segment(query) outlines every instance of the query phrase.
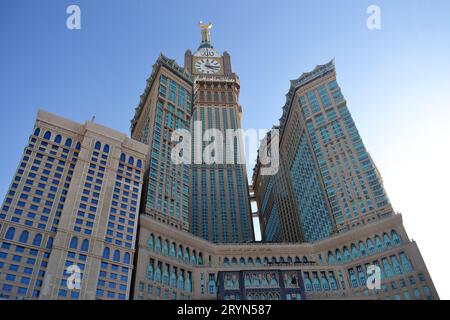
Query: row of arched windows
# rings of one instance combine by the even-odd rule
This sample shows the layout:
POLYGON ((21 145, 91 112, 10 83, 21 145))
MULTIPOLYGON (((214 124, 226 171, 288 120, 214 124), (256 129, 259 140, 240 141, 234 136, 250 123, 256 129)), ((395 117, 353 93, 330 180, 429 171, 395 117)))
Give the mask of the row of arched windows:
MULTIPOLYGON (((30 239, 31 239, 29 231, 25 230, 23 230, 17 240, 17 241, 21 243, 28 244, 30 239)), ((9 240, 14 241, 16 237, 16 229, 13 227, 9 227, 5 235, 5 240, 9 240)), ((31 243, 31 245, 36 246, 41 246, 43 238, 42 234, 38 233, 36 234, 35 234, 31 243)), ((53 238, 49 237, 47 241, 46 247, 47 249, 51 249, 53 245, 53 238)))
POLYGON ((68 248, 77 250, 79 249, 84 252, 88 252, 89 250, 89 240, 87 239, 82 240, 80 249, 79 246, 78 238, 74 236, 75 237, 72 237, 68 248))
MULTIPOLYGON (((58 134, 54 137, 53 142, 57 144, 61 144, 63 139, 61 135, 59 134, 58 134)), ((49 140, 49 142, 52 138, 52 134, 51 132, 47 130, 44 134, 42 139, 49 140)), ((71 138, 66 138, 64 144, 64 146, 69 148, 72 147, 73 141, 71 138)), ((41 130, 40 128, 36 128, 33 135, 36 136, 40 136, 41 130)), ((78 142, 76 146, 76 149, 79 150, 81 146, 80 142, 78 142)))
MULTIPOLYGON (((95 146, 94 144, 94 149, 100 151, 102 150, 102 145, 100 141, 96 141, 95 146)), ((108 154, 110 150, 110 146, 107 144, 106 143, 103 147, 103 153, 104 153, 108 154)))
POLYGON ((373 239, 369 238, 365 241, 360 241, 357 245, 353 243, 349 247, 345 246, 342 248, 342 252, 338 247, 334 252, 330 251, 328 253, 328 263, 331 264, 346 262, 359 259, 360 257, 364 257, 384 250, 390 248, 395 245, 399 245, 401 243, 401 239, 395 230, 391 230, 390 236, 386 233, 384 233, 381 238, 379 235, 375 235, 373 239))
POLYGON ((189 247, 183 248, 183 245, 178 245, 174 242, 170 242, 167 239, 163 241, 161 237, 155 237, 152 233, 147 242, 148 248, 156 252, 161 253, 166 256, 170 256, 179 260, 195 265, 203 265, 203 255, 200 251, 198 255, 195 249, 191 250, 189 247))
MULTIPOLYGON (((277 258, 277 257, 273 256, 269 259, 267 256, 262 259, 259 257, 254 258, 249 256, 246 260, 243 256, 239 260, 239 265, 243 266, 246 265, 262 265, 275 264, 279 263, 282 264, 286 263, 290 264, 295 263, 309 263, 308 257, 304 256, 301 258, 298 256, 293 257, 289 256, 285 258, 285 257, 281 256, 277 258)), ((234 266, 238 265, 238 261, 236 257, 229 258, 225 257, 223 261, 223 266, 230 266, 230 265, 234 266)))
POLYGON ((125 264, 130 264, 131 260, 131 257, 129 252, 125 252, 121 261, 121 254, 120 250, 117 249, 115 249, 111 256, 111 251, 109 247, 105 247, 103 251, 103 253, 102 257, 105 259, 110 259, 114 261, 119 263, 122 262, 125 264))
MULTIPOLYGON (((127 163, 130 165, 134 166, 135 164, 135 160, 133 156, 129 156, 127 162, 126 156, 123 152, 120 157, 120 162, 127 163)), ((136 167, 138 168, 142 168, 142 160, 138 159, 136 162, 136 167)))

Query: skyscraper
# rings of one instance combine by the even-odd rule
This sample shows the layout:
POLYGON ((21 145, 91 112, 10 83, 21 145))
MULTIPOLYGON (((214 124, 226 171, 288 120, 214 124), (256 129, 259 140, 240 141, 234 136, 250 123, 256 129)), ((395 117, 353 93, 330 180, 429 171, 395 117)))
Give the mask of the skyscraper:
POLYGON ((36 123, 2 207, 0 217, 0 294, 7 298, 46 299, 129 299, 140 199, 148 147, 118 132, 89 121, 83 125, 42 111, 38 112, 36 123), (75 278, 80 280, 78 288, 75 278))
POLYGON ((157 220, 183 230, 189 230, 190 172, 190 163, 177 164, 172 161, 172 150, 175 143, 172 139, 172 133, 178 129, 190 130, 192 107, 192 76, 184 69, 177 65, 175 61, 168 58, 161 54, 154 65, 139 104, 135 111, 135 115, 131 123, 131 137, 150 146, 149 165, 149 173, 146 182, 143 208, 147 214, 157 220))
POLYGON ((253 228, 250 207, 248 185, 245 163, 239 162, 239 155, 243 154, 242 136, 238 133, 227 143, 227 130, 235 130, 241 128, 242 109, 238 102, 240 85, 238 76, 232 72, 230 56, 226 51, 221 55, 212 47, 210 35, 211 24, 200 24, 202 39, 199 47, 193 55, 189 50, 185 54, 185 69, 194 76, 193 88, 194 100, 191 128, 193 135, 192 157, 194 162, 192 169, 191 208, 190 229, 193 234, 216 243, 235 243, 253 240, 253 228), (215 159, 210 163, 197 160, 202 157, 206 146, 211 143, 221 144, 208 155, 215 159), (204 132, 211 129, 217 129, 223 134, 223 141, 215 141, 204 132), (200 129, 195 125, 200 123, 200 129))
POLYGON ((209 24, 201 24, 202 43, 195 53, 185 52, 185 68, 161 54, 156 60, 131 124, 132 138, 89 121, 83 125, 39 110, 36 124, 0 211, 0 298, 51 299, 239 299, 247 300, 306 299, 439 299, 438 294, 416 243, 410 239, 403 225, 402 215, 394 213, 383 188, 381 179, 359 136, 338 86, 333 62, 319 66, 292 82, 279 124, 263 138, 273 155, 280 149, 279 170, 265 176, 265 162, 259 157, 254 171, 252 191, 258 203, 264 242, 247 241, 253 238, 245 164, 238 161, 243 141, 235 129, 240 128, 241 108, 238 103, 239 79, 231 70, 230 56, 226 52, 221 56, 211 45, 209 24), (219 140, 211 129, 222 132, 232 128, 230 144, 225 133, 219 140), (173 160, 188 157, 188 163, 173 160), (177 148, 188 141, 188 149, 177 148))
MULTIPOLYGON (((382 184, 381 178, 372 159, 366 150, 348 110, 346 102, 336 81, 334 60, 324 65, 317 66, 312 72, 306 73, 296 80, 292 81, 280 122, 280 154, 282 171, 287 173, 286 177, 276 190, 286 189, 290 198, 295 200, 296 208, 286 208, 277 203, 277 215, 282 216, 291 214, 293 209, 297 214, 299 222, 296 232, 298 236, 297 240, 311 242, 323 239, 337 232, 347 231, 355 227, 369 223, 394 213, 382 184)), ((254 188, 257 194, 260 189, 259 186, 257 165, 254 188)))

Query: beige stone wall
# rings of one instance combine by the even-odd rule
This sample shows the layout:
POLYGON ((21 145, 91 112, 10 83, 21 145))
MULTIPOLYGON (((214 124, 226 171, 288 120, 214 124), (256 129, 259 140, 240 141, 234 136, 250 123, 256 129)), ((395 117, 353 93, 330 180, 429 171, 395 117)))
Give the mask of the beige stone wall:
POLYGON ((407 293, 410 299, 416 299, 415 290, 421 295, 417 299, 438 299, 438 295, 415 243, 409 239, 403 227, 401 215, 395 215, 313 244, 279 243, 223 244, 217 245, 158 223, 141 214, 138 261, 136 267, 136 285, 133 294, 133 299, 172 299, 175 291, 177 299, 217 299, 216 294, 208 294, 207 286, 209 274, 214 274, 215 280, 219 271, 260 270, 298 270, 309 275, 333 272, 338 283, 337 290, 304 291, 307 299, 394 299, 398 298, 407 299, 407 293), (405 253, 413 269, 408 271, 402 268, 402 273, 383 278, 382 288, 376 292, 368 289, 364 284, 354 288, 347 270, 361 266, 365 269, 365 265, 396 255, 398 257, 399 253, 405 253), (147 272, 150 259, 161 262, 177 269, 192 272, 192 292, 187 292, 179 288, 164 284, 164 279, 160 282, 148 278, 147 272), (378 236, 382 238, 384 233, 388 233, 391 244, 373 252, 339 262, 329 263, 328 252, 333 252, 337 249, 343 251, 346 246, 350 249, 352 245, 378 236), (195 251, 197 256, 201 253, 203 257, 203 265, 174 257, 149 247, 148 239, 152 236, 156 239, 160 238, 162 243, 166 240, 183 246, 183 250, 195 251), (394 244, 390 234, 393 229, 398 234, 400 241, 394 244), (270 261, 276 258, 277 264, 264 264, 265 257, 270 261), (249 264, 249 258, 253 259, 254 264, 249 264), (259 257, 261 264, 255 264, 259 257), (282 258, 286 263, 279 263, 282 258), (241 265, 241 259, 246 263, 241 265), (394 282, 396 289, 391 286, 394 282), (237 260, 233 265, 233 258, 237 260), (228 259, 228 264, 223 263, 228 259))

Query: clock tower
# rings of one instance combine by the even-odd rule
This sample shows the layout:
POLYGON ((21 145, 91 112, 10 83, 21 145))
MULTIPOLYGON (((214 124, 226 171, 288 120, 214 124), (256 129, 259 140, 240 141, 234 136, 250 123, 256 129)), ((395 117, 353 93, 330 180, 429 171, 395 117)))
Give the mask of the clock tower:
POLYGON ((192 159, 196 158, 195 144, 200 142, 202 152, 213 140, 204 139, 204 132, 209 129, 218 129, 223 136, 222 146, 216 154, 214 163, 196 162, 191 166, 191 186, 190 217, 189 221, 190 229, 193 234, 217 243, 235 243, 253 240, 253 226, 251 214, 245 162, 238 161, 238 153, 243 154, 242 138, 239 131, 231 144, 226 142, 227 130, 234 130, 241 129, 241 123, 242 109, 238 102, 240 84, 238 76, 232 72, 230 56, 226 51, 221 55, 211 44, 211 33, 212 24, 200 22, 199 26, 201 31, 201 43, 197 50, 194 54, 188 49, 185 54, 185 68, 193 77, 193 93, 194 99, 191 123, 191 131, 195 140, 193 150, 192 159), (195 125, 201 123, 201 137, 197 138, 195 125), (231 153, 235 161, 226 160, 226 155, 231 153))

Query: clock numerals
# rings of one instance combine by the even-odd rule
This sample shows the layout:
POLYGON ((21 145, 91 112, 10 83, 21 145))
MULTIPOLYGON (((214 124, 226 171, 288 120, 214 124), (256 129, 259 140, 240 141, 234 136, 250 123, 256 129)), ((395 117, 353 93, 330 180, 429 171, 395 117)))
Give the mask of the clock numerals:
POLYGON ((220 63, 213 59, 205 58, 206 59, 201 59, 196 62, 195 64, 195 68, 196 68, 198 72, 206 74, 213 74, 218 72, 221 68, 220 63))

